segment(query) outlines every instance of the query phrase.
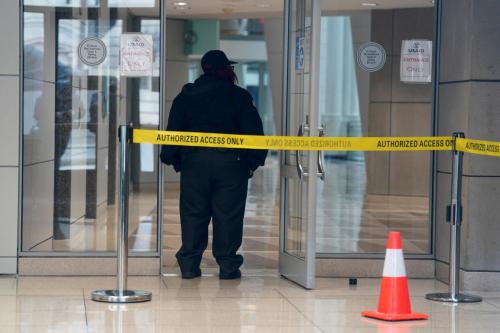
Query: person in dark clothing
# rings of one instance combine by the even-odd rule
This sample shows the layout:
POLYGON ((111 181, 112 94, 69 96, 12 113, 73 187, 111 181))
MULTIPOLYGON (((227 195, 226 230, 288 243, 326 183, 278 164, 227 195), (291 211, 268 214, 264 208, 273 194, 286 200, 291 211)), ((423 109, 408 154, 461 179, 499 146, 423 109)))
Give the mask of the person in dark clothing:
MULTIPOLYGON (((177 172, 181 172, 180 201, 180 213, 182 236, 182 245, 176 256, 183 278, 194 278, 201 275, 200 263, 208 242, 208 226, 211 219, 213 224, 213 239, 212 252, 220 268, 219 275, 220 279, 233 279, 242 277, 239 268, 243 262, 243 256, 236 254, 242 242, 243 222, 247 193, 248 180, 256 169, 264 164, 268 150, 253 150, 193 147, 162 146, 161 161, 168 165, 172 165, 177 172)), ((221 50, 211 50, 204 55, 201 62, 204 73, 194 83, 185 85, 180 93, 174 100, 169 116, 167 130, 214 133, 263 135, 263 125, 250 94, 244 89, 235 85, 236 77, 231 62, 221 50)))

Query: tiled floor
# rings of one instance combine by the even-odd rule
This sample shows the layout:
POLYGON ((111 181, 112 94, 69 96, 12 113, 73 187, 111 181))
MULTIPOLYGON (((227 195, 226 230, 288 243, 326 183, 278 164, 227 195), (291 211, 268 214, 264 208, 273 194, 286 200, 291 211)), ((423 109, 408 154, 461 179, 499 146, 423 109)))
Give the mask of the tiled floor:
POLYGON ((454 305, 428 301, 424 298, 425 292, 446 291, 448 286, 433 280, 410 280, 413 309, 431 315, 428 321, 391 323, 361 318, 360 311, 376 308, 379 279, 359 279, 357 287, 349 287, 346 279, 317 279, 317 290, 307 291, 268 272, 266 276, 244 276, 241 281, 219 281, 216 277, 208 276, 193 280, 183 280, 177 277, 133 277, 129 279, 129 288, 153 291, 153 300, 147 303, 120 305, 97 303, 90 300, 90 294, 93 290, 114 287, 115 279, 98 277, 42 277, 0 278, 0 332, 69 332, 73 333, 108 332, 118 333, 129 332, 232 332, 340 332, 417 333, 421 332, 446 333, 463 333, 500 332, 500 293, 477 293, 485 297, 483 303, 454 305))

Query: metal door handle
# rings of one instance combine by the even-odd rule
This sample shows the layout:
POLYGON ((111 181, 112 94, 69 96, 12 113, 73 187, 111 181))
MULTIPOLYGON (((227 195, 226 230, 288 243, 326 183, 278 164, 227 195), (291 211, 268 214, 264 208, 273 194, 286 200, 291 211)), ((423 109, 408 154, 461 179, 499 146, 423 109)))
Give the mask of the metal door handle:
MULTIPOLYGON (((300 181, 301 180, 309 176, 309 172, 305 171, 305 170, 301 162, 300 153, 299 149, 296 152, 296 162, 297 170, 299 177, 300 181)), ((304 136, 305 132, 309 132, 309 125, 305 123, 303 123, 299 126, 298 135, 299 136, 304 136)))
MULTIPOLYGON (((324 181, 325 179, 324 157, 324 151, 318 151, 318 170, 317 175, 320 179, 324 181)), ((319 137, 324 137, 325 135, 325 125, 321 125, 318 129, 319 135, 319 137)))

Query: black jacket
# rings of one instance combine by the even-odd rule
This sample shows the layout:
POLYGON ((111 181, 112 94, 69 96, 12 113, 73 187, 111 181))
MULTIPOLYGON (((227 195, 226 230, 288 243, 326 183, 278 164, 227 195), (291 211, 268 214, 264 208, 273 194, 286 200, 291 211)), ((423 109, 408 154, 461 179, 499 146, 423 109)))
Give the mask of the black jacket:
MULTIPOLYGON (((167 130, 176 131, 257 135, 263 135, 263 128, 261 119, 253 103, 252 97, 246 90, 231 83, 212 76, 203 75, 193 83, 186 84, 179 95, 174 99, 169 116, 167 130)), ((161 152, 161 161, 168 165, 173 165, 176 171, 181 171, 181 156, 183 152, 194 149, 189 147, 171 146, 163 146, 161 152)), ((267 154, 267 150, 244 150, 243 155, 248 160, 249 169, 253 171, 264 164, 267 154)))

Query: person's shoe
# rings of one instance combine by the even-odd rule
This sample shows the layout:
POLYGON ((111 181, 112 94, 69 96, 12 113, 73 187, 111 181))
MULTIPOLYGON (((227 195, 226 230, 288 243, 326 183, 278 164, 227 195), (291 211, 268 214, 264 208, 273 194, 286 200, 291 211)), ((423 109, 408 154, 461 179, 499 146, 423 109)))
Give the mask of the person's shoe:
POLYGON ((201 271, 199 268, 197 271, 191 272, 182 272, 182 279, 193 279, 201 276, 201 271))
POLYGON ((223 280, 227 280, 240 279, 241 277, 241 272, 239 269, 230 273, 222 273, 222 271, 219 275, 219 279, 223 280))

